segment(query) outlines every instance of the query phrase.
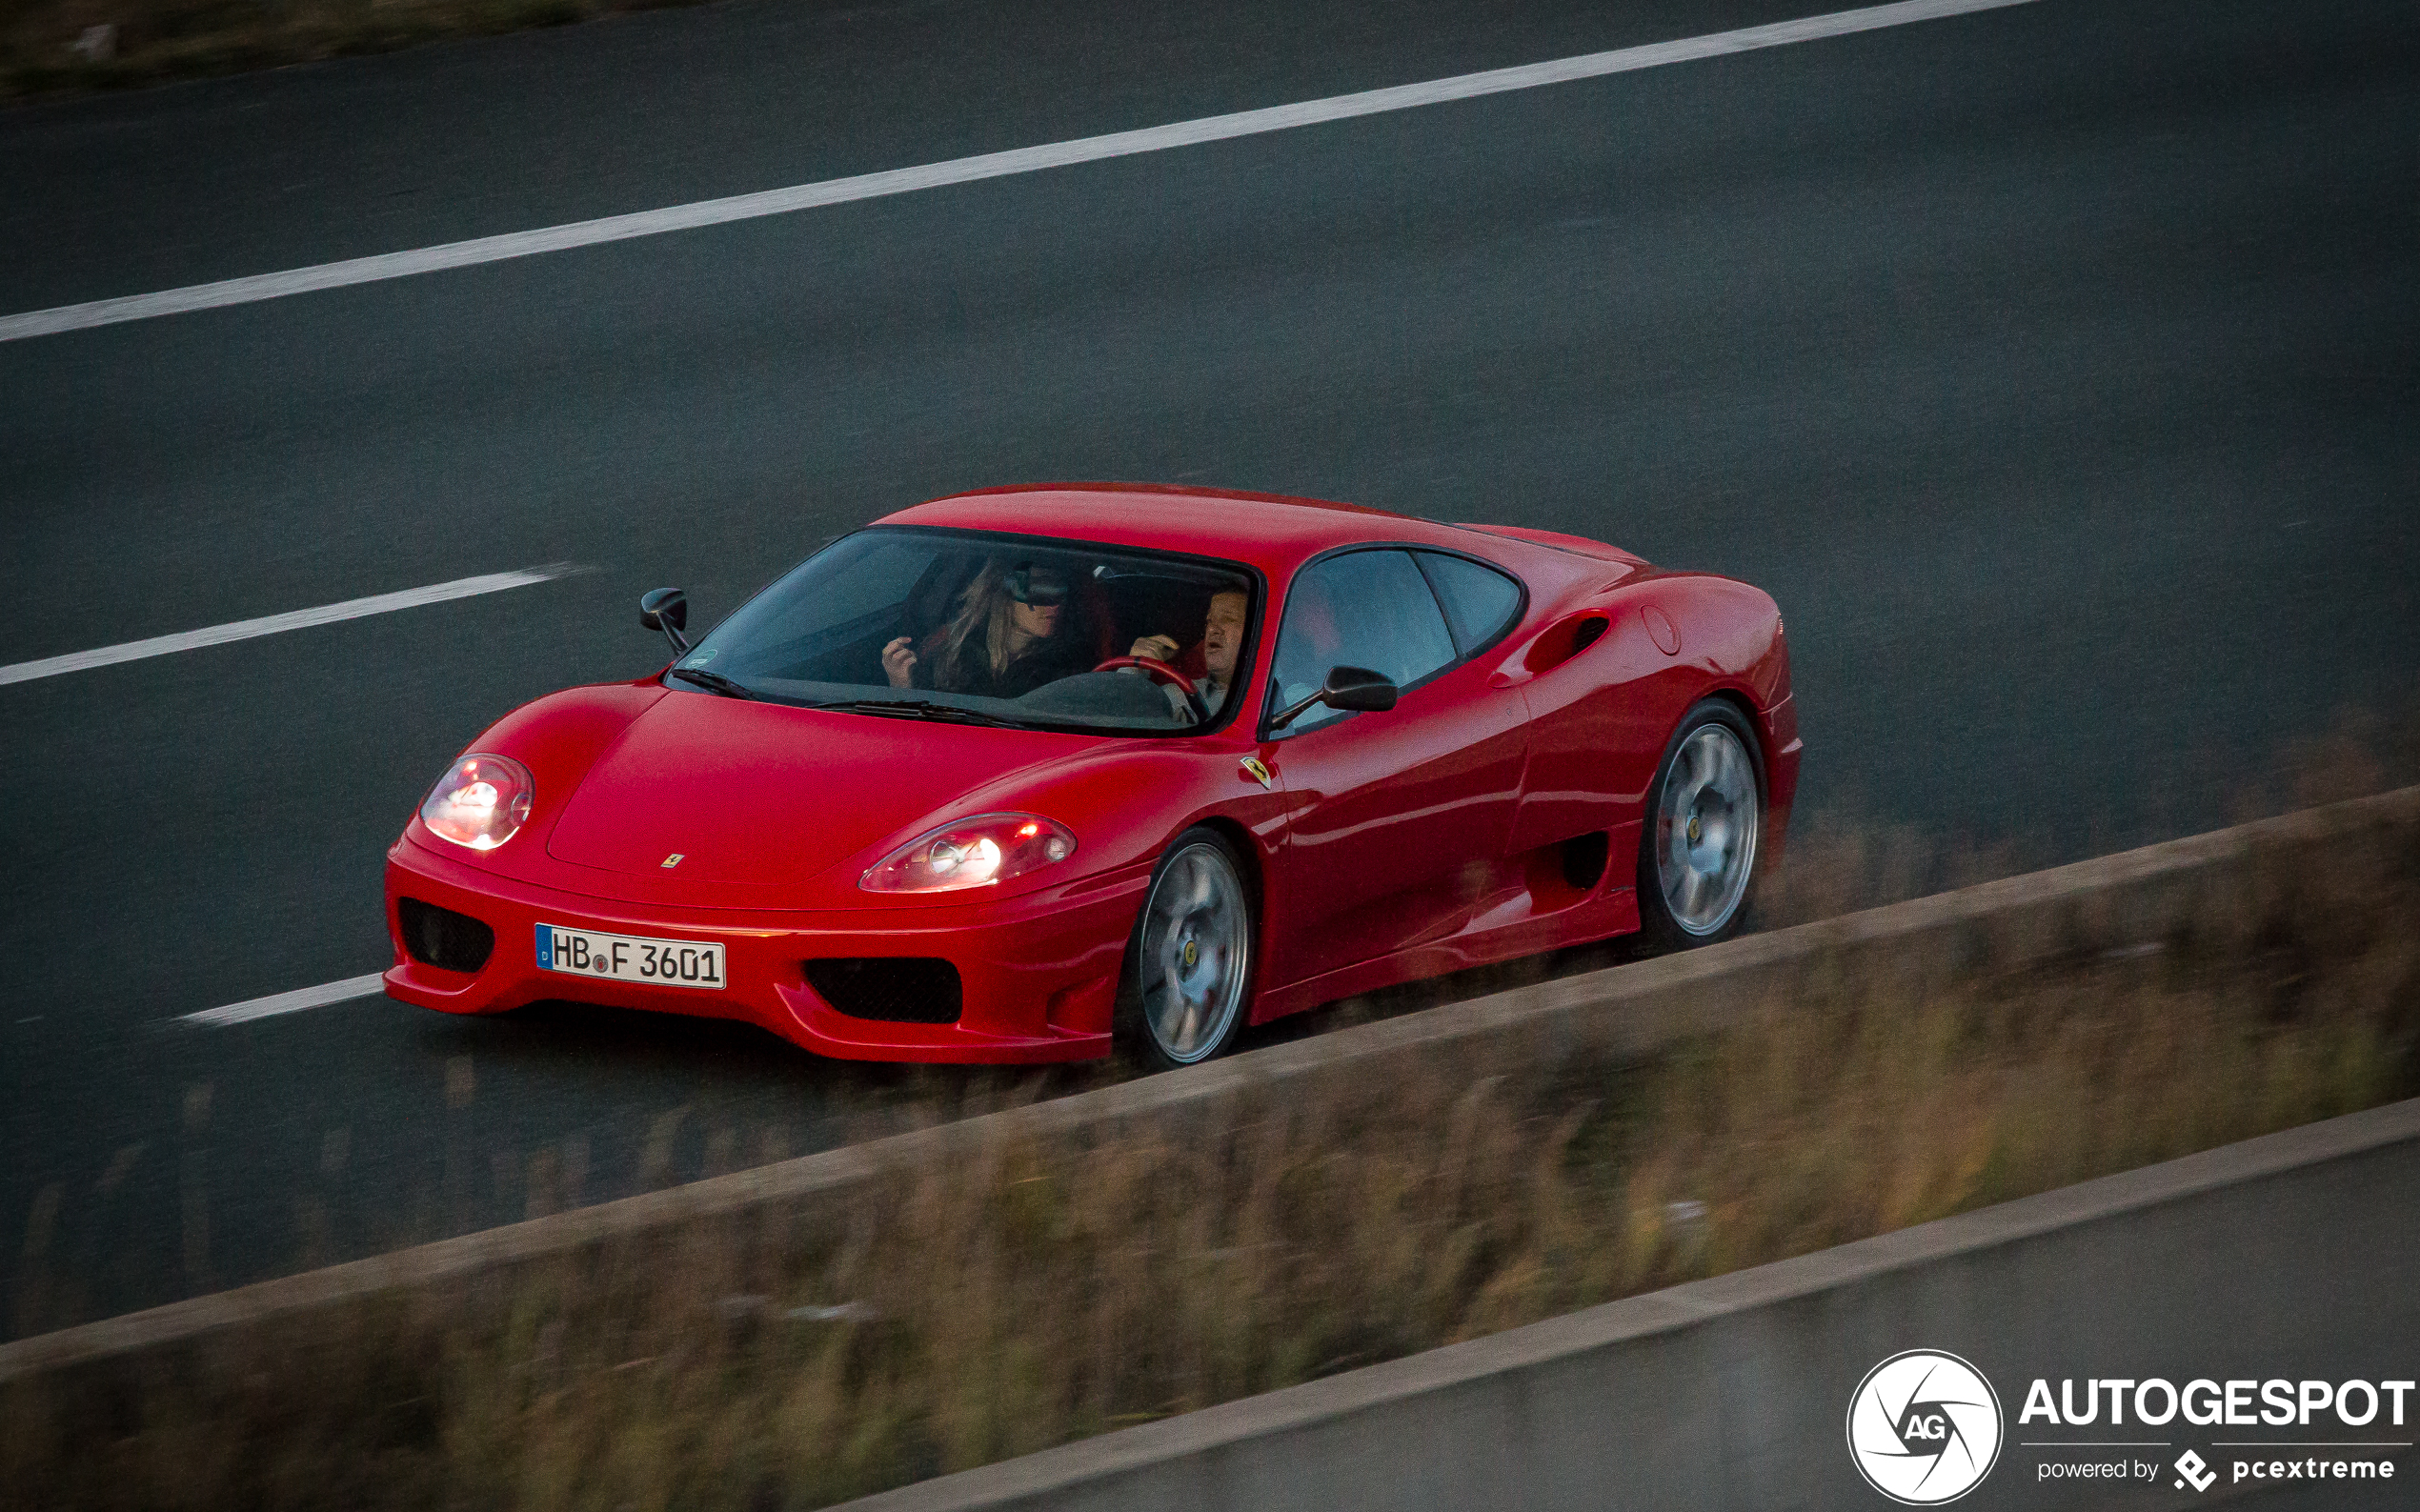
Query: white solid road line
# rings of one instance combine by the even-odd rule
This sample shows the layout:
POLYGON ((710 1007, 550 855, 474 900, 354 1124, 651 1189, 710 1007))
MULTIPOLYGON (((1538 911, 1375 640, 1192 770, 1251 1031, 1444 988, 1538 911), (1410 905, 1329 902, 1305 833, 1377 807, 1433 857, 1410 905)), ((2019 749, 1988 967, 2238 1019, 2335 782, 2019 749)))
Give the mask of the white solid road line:
POLYGON ((303 628, 342 621, 548 581, 580 570, 574 564, 560 563, 446 582, 22 663, 0 666, 0 684, 20 682, 303 628))
POLYGON ((1688 38, 941 162, 149 293, 106 299, 0 317, 0 342, 339 288, 1122 156, 1142 153, 1805 42, 2031 3, 2027 0, 1905 0, 1888 4, 1688 38))
POLYGON ((223 1027, 376 995, 382 991, 382 974, 373 974, 181 1016, 176 1022, 217 1027, 223 1027))

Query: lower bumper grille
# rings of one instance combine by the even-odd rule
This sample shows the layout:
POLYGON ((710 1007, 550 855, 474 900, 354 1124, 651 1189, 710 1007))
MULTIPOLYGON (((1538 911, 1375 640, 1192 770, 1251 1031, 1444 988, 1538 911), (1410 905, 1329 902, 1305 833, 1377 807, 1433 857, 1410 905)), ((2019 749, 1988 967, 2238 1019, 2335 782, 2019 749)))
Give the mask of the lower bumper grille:
POLYGON ((397 911, 405 948, 414 960, 442 969, 468 974, 478 972, 486 963, 495 943, 492 927, 474 917, 409 897, 397 898, 397 911))
POLYGON ((836 1010, 849 1017, 880 1021, 942 1024, 958 1022, 962 1011, 962 984, 957 967, 946 959, 922 958, 838 958, 805 961, 804 973, 812 989, 836 1010))

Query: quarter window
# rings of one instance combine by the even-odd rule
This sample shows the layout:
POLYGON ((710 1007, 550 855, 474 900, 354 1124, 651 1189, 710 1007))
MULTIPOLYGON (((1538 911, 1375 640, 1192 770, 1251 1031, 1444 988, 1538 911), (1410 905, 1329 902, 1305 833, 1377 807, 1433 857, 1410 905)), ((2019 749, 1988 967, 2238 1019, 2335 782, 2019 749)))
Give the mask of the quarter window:
POLYGON ((1436 552, 1414 553, 1442 606, 1462 657, 1472 656, 1503 635, 1521 607, 1523 593, 1517 582, 1500 572, 1462 557, 1436 552))
MULTIPOLYGON (((1383 549, 1355 552, 1320 560, 1298 575, 1291 589, 1272 674, 1274 709, 1286 708, 1318 691, 1333 666, 1357 666, 1378 671, 1406 690, 1456 661, 1455 644, 1427 581, 1405 550, 1383 549)), ((1287 727, 1286 735, 1343 718, 1343 713, 1314 706, 1287 727)))

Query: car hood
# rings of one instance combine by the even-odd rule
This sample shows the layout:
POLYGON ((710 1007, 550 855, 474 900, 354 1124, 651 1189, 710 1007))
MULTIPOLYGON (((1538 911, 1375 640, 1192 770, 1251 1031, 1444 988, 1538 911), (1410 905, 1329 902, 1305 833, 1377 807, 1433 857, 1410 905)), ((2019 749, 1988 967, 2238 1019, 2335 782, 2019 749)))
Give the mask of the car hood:
POLYGON ((973 790, 1039 762, 1062 758, 1093 742, 1082 736, 827 712, 699 695, 663 696, 630 723, 587 771, 547 837, 548 855, 570 865, 659 880, 685 894, 696 887, 793 889, 973 790))

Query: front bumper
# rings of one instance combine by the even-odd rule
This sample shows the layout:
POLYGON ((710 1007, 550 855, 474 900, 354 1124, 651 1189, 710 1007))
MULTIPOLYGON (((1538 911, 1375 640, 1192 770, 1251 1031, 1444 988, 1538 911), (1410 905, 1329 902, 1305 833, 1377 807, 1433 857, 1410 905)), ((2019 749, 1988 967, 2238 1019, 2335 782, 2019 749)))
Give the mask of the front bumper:
POLYGON ((1017 897, 959 905, 802 912, 678 908, 610 901, 502 878, 405 840, 389 851, 385 900, 395 963, 383 977, 388 996, 418 1006, 459 1014, 501 1013, 543 998, 750 1021, 817 1054, 842 1058, 940 1062, 1037 1062, 1096 1058, 1109 1053, 1111 1014, 1124 949, 1148 879, 1148 870, 1091 878, 1017 897), (534 933, 540 923, 651 937, 720 941, 725 947, 727 988, 712 991, 595 978, 538 967, 534 933), (962 985, 962 1013, 954 1024, 900 1022, 856 1018, 839 1012, 810 987, 803 965, 810 958, 938 957, 955 964, 962 985), (396 903, 408 897, 481 920, 494 932, 494 947, 476 972, 450 971, 413 958, 406 948, 396 903))

